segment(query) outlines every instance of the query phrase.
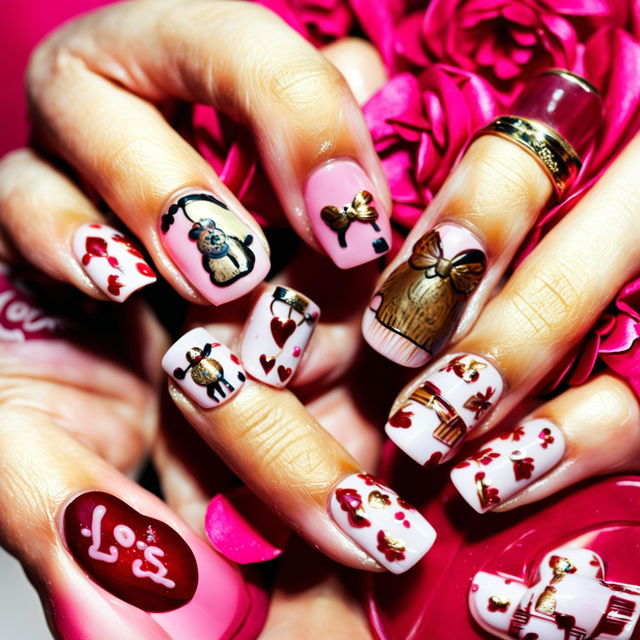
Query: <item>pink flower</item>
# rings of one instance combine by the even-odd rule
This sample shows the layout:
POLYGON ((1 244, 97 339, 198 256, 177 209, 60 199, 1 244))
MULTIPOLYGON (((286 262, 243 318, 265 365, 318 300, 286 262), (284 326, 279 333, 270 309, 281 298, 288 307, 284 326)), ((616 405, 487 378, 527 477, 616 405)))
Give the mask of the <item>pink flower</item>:
POLYGON ((496 113, 498 106, 496 94, 485 80, 472 73, 435 63, 417 77, 407 73, 401 73, 393 77, 364 107, 364 112, 376 149, 380 156, 389 182, 394 203, 393 218, 405 226, 411 227, 447 177, 458 155, 472 133, 489 120, 496 113))
MULTIPOLYGON (((505 93, 511 94, 541 70, 556 67, 573 69, 577 61, 578 37, 572 21, 581 18, 608 16, 611 12, 605 0, 434 0, 424 14, 421 32, 423 48, 432 59, 450 63, 484 75, 505 93)), ((581 26, 589 24, 583 19, 581 26)))

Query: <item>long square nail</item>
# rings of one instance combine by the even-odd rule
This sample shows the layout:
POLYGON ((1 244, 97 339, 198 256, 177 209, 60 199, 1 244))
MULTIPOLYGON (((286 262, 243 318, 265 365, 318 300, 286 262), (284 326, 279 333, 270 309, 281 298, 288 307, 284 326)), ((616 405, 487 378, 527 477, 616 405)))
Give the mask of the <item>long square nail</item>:
POLYGON ((392 272, 372 298, 369 307, 365 312, 362 326, 363 334, 370 346, 391 360, 407 367, 423 366, 446 345, 454 331, 470 297, 485 273, 486 256, 481 243, 472 232, 459 225, 444 223, 420 238, 415 244, 409 259, 402 263, 392 272))
POLYGON ((211 193, 199 191, 183 195, 170 204, 160 219, 160 239, 167 253, 189 281, 208 301, 218 305, 240 297, 258 285, 266 276, 270 266, 269 257, 261 239, 256 237, 253 230, 217 196, 211 193))
POLYGON ((284 387, 290 381, 299 365, 302 357, 317 324, 320 311, 318 306, 295 290, 281 286, 270 286, 259 297, 247 321, 244 332, 241 354, 243 364, 247 372, 258 380, 275 387, 284 387))
POLYGON ((134 292, 156 281, 156 275, 147 263, 139 249, 127 238, 117 230, 109 226, 96 223, 87 223, 76 229, 72 243, 73 253, 89 277, 99 289, 111 299, 120 302, 125 300, 134 292))
POLYGON ((512 498, 556 466, 563 457, 565 450, 565 442, 561 430, 547 419, 536 419, 518 426, 502 435, 482 445, 475 454, 455 466, 451 473, 451 480, 462 497, 479 513, 483 513, 512 498))
POLYGON ((386 253, 390 249, 391 237, 391 230, 388 216, 376 199, 373 185, 361 166, 353 160, 344 158, 328 162, 313 171, 307 179, 304 190, 305 203, 311 226, 316 238, 330 257, 339 268, 348 269, 371 261, 386 253))
POLYGON ((408 455, 422 465, 433 466, 450 459, 459 447, 465 435, 481 422, 501 397, 504 387, 502 376, 491 362, 472 354, 462 353, 451 355, 435 364, 423 381, 411 394, 405 403, 391 417, 386 425, 385 430, 390 439, 408 455))
POLYGON ((238 357, 203 328, 196 328, 187 333, 171 346, 162 359, 162 367, 182 389, 187 394, 202 407, 207 409, 220 406, 229 400, 241 389, 246 377, 238 357))
POLYGON ((380 564, 393 573, 398 574, 408 570, 418 562, 432 546, 436 537, 436 532, 423 516, 381 481, 368 474, 359 473, 348 476, 338 483, 332 492, 329 502, 329 513, 338 526, 360 547, 380 564))

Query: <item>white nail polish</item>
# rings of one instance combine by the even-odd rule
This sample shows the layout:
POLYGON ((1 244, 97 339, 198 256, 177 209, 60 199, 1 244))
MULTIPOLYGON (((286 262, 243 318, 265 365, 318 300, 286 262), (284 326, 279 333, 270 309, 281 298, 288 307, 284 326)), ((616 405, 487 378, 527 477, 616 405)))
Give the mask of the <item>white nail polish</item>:
POLYGON ((273 286, 264 291, 258 299, 245 326, 241 352, 243 365, 249 374, 260 381, 275 387, 284 387, 290 381, 299 365, 318 321, 320 311, 317 305, 296 291, 282 286, 273 286))
POLYGON ((340 481, 333 490, 329 502, 329 513, 338 526, 360 547, 380 564, 393 573, 398 574, 408 570, 424 556, 434 543, 437 533, 421 514, 383 483, 369 474, 360 473, 350 475, 340 481))
POLYGON ((547 419, 535 419, 517 426, 510 431, 482 445, 475 454, 459 463, 451 472, 451 480, 463 498, 479 513, 483 513, 516 495, 556 466, 564 456, 565 448, 564 438, 560 429, 547 419))
POLYGON ((121 302, 127 299, 134 292, 156 281, 156 276, 145 260, 139 249, 125 236, 110 226, 94 223, 83 225, 77 229, 72 242, 73 253, 95 285, 112 300, 121 302))

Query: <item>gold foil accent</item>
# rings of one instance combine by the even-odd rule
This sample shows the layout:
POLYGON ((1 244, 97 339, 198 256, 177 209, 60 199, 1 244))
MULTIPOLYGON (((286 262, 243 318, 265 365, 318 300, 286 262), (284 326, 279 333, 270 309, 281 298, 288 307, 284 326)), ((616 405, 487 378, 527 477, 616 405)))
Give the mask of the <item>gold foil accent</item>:
POLYGON ((379 216, 375 207, 369 205, 373 198, 368 191, 362 190, 357 192, 350 204, 346 204, 342 209, 332 205, 323 207, 321 211, 321 219, 334 231, 342 231, 347 229, 353 221, 357 221, 365 223, 375 222, 379 216))
POLYGON ((191 377, 196 384, 205 386, 219 379, 223 369, 219 362, 213 358, 206 358, 201 356, 203 350, 196 347, 189 350, 186 355, 187 360, 192 366, 190 370, 191 377))
POLYGON ((395 551, 402 553, 406 550, 406 546, 405 541, 400 538, 395 538, 386 532, 383 532, 384 538, 388 546, 395 551))
POLYGON ((495 608, 505 611, 511 605, 511 601, 504 596, 494 595, 489 598, 489 600, 495 608))
POLYGON ((462 378, 465 382, 469 382, 473 381, 476 377, 474 374, 483 369, 487 368, 488 364, 471 359, 469 363, 460 362, 460 364, 463 368, 463 373, 462 378))
POLYGON ((547 586, 536 602, 535 609, 537 612, 552 616, 555 612, 557 604, 556 589, 551 586, 547 586))
POLYGON ((440 423, 433 432, 434 437, 450 447, 452 447, 464 436, 467 430, 466 425, 457 412, 446 400, 439 395, 434 387, 430 383, 426 382, 415 390, 409 397, 409 401, 413 401, 435 411, 440 421, 440 423))
POLYGON ((298 312, 303 313, 305 312, 309 304, 309 300, 305 298, 297 292, 278 285, 274 290, 273 297, 276 300, 281 301, 289 305, 298 312))
POLYGON ((368 498, 368 502, 371 507, 378 509, 383 509, 390 505, 391 501, 388 495, 384 494, 377 490, 373 490, 375 491, 370 492, 368 498))
POLYGON ((402 336, 418 347, 432 354, 440 349, 454 330, 463 307, 469 295, 477 286, 484 274, 486 265, 486 255, 477 248, 461 252, 449 260, 444 255, 438 230, 433 230, 417 241, 410 258, 393 271, 375 295, 381 298, 379 307, 373 310, 378 322, 388 329, 402 336))

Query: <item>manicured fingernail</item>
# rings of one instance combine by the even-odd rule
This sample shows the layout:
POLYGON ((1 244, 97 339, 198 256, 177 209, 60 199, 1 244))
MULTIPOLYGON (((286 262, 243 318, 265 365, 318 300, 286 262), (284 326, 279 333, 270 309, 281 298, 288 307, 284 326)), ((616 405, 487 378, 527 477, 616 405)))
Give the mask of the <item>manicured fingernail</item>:
POLYGON ((391 572, 397 574, 405 572, 417 563, 428 551, 435 541, 436 533, 432 526, 410 505, 403 500, 392 490, 372 475, 361 473, 349 475, 339 482, 333 490, 329 502, 329 513, 338 526, 360 547, 380 564, 391 572))
POLYGON ((386 424, 385 430, 390 439, 408 455, 422 465, 434 466, 448 460, 460 445, 464 436, 481 422, 501 397, 504 387, 503 379, 497 369, 488 361, 476 355, 463 353, 450 356, 435 364, 422 383, 411 394, 407 400, 386 424))
POLYGON ((293 377, 318 321, 320 311, 318 306, 295 290, 279 286, 267 288, 259 297, 246 324, 243 338, 241 354, 243 364, 248 373, 262 382, 277 387, 284 387, 293 377))
POLYGON ((464 499, 478 512, 483 513, 506 501, 520 492, 558 464, 564 455, 565 449, 564 437, 559 428, 546 419, 536 419, 518 426, 512 430, 486 443, 473 455, 455 466, 451 473, 451 480, 464 499))
POLYGON ((473 233, 457 225, 444 223, 440 225, 417 241, 408 260, 397 267, 375 293, 363 318, 363 335, 370 345, 387 358, 404 366, 417 367, 424 365, 444 347, 453 333, 469 299, 485 273, 486 257, 482 245, 473 233))
POLYGON ((637 637, 634 633, 640 616, 640 592, 637 585, 619 584, 605 581, 605 564, 600 556, 587 548, 561 547, 548 553, 538 567, 521 567, 522 572, 535 577, 535 581, 529 585, 513 575, 502 575, 481 571, 475 574, 469 593, 469 605, 473 618, 485 630, 498 638, 519 638, 525 640, 583 640, 589 638, 627 640, 637 637))
POLYGON ((83 225, 77 229, 72 242, 74 255, 95 285, 112 300, 121 302, 127 299, 134 292, 156 281, 156 275, 147 263, 139 249, 127 238, 114 228, 103 224, 92 223, 83 225))
POLYGON ((196 328, 187 333, 171 346, 162 359, 162 366, 165 372, 197 403, 204 408, 218 407, 233 397, 241 389, 246 377, 238 357, 218 341, 203 328, 196 328))
POLYGON ((256 238, 253 230, 216 195, 206 192, 191 192, 178 198, 167 207, 160 220, 160 239, 167 253, 189 281, 211 303, 217 305, 236 299, 251 290, 263 280, 269 270, 270 264, 267 252, 260 238, 256 238))
POLYGON ((192 599, 198 584, 198 568, 193 552, 179 534, 163 522, 141 514, 116 497, 102 492, 89 492, 76 497, 65 509, 63 520, 64 539, 69 550, 77 562, 95 582, 114 595, 132 605, 151 612, 170 611, 182 606, 192 599))
POLYGON ((348 269, 374 260, 389 250, 391 241, 391 233, 388 215, 377 201, 372 183, 360 165, 352 160, 344 158, 328 162, 313 171, 307 179, 304 191, 305 204, 314 235, 330 257, 339 268, 348 269))

